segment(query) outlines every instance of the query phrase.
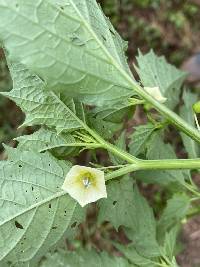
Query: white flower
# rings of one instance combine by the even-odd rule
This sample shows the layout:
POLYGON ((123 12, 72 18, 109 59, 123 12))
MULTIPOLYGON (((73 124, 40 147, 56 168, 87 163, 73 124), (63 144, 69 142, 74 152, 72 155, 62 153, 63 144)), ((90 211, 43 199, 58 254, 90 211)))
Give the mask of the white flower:
POLYGON ((166 102, 167 98, 163 97, 163 96, 160 91, 159 87, 144 87, 145 91, 146 91, 154 98, 161 103, 162 103, 166 102))
POLYGON ((107 198, 107 195, 105 183, 104 172, 93 168, 83 166, 75 165, 70 170, 66 176, 65 180, 61 188, 65 191, 79 203, 82 207, 89 203, 94 202, 101 198, 107 198))

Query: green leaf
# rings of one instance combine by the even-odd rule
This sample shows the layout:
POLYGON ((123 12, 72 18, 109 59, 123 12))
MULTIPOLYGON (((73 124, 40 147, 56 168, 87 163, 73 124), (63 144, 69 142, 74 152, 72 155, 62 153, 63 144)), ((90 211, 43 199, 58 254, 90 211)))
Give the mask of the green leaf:
POLYGON ((48 249, 57 243, 62 237, 65 232, 70 236, 75 229, 71 227, 76 223, 78 225, 83 218, 83 211, 75 201, 60 188, 62 184, 65 176, 71 166, 70 163, 57 160, 48 153, 41 154, 34 152, 23 151, 9 148, 8 151, 9 160, 0 162, 0 254, 0 266, 18 266, 22 266, 33 263, 46 253, 48 249))
MULTIPOLYGON (((170 184, 171 183, 182 183, 185 179, 185 178, 189 176, 189 172, 188 171, 180 170, 160 170, 162 171, 156 170, 157 171, 151 170, 153 171, 149 170, 147 171, 143 171, 137 172, 136 177, 137 179, 141 179, 143 182, 153 184, 153 183, 157 183, 166 186, 170 184)), ((173 148, 170 144, 166 144, 164 143, 160 134, 155 132, 152 136, 148 143, 146 148, 147 150, 147 156, 146 154, 147 159, 151 160, 162 159, 175 159, 176 155, 173 148)))
POLYGON ((112 224, 115 228, 117 230, 120 225, 131 227, 132 225, 132 215, 131 211, 133 210, 133 183, 131 179, 129 178, 124 178, 117 181, 113 181, 107 184, 107 190, 108 198, 106 199, 101 199, 99 202, 99 206, 100 208, 98 218, 99 223, 102 223, 104 221, 108 221, 112 223, 112 224))
POLYGON ((68 133, 69 134, 60 134, 58 135, 55 131, 48 129, 41 128, 41 129, 30 135, 24 135, 14 139, 19 142, 18 147, 19 149, 31 151, 42 152, 55 148, 62 147, 68 147, 69 149, 69 153, 73 148, 73 146, 76 146, 77 142, 73 136, 68 133))
POLYGON ((103 119, 89 118, 89 126, 92 128, 100 135, 105 139, 107 140, 113 137, 114 133, 117 131, 121 130, 122 126, 122 125, 118 123, 114 123, 102 120, 103 119))
POLYGON ((126 101, 115 104, 116 105, 111 106, 110 105, 108 106, 98 107, 94 108, 91 112, 92 116, 98 118, 96 119, 101 119, 109 122, 118 123, 122 123, 123 121, 123 119, 126 115, 133 114, 135 108, 130 102, 126 101))
POLYGON ((172 198, 167 201, 167 205, 162 214, 159 220, 158 225, 158 231, 160 236, 173 227, 181 222, 182 219, 184 219, 187 213, 190 206, 190 199, 187 195, 183 194, 174 194, 172 198))
POLYGON ((156 239, 156 226, 155 221, 152 210, 149 206, 146 200, 142 197, 137 188, 137 186, 133 187, 131 179, 127 180, 126 178, 119 181, 114 181, 108 184, 107 187, 108 198, 100 200, 99 203, 100 210, 99 213, 99 222, 107 221, 111 222, 113 226, 117 229, 121 225, 126 227, 126 232, 130 240, 133 240, 134 247, 140 255, 147 257, 154 257, 159 255, 159 250, 158 245, 156 239))
POLYGON ((154 260, 151 260, 140 255, 136 250, 132 244, 130 245, 125 246, 117 243, 114 243, 115 247, 121 252, 122 252, 127 259, 132 263, 139 267, 149 267, 149 266, 153 267, 157 267, 158 265, 156 263, 157 262, 155 259, 155 263, 155 264, 154 265, 154 260))
POLYGON ((130 153, 135 156, 136 156, 144 152, 146 145, 147 142, 152 134, 156 129, 157 127, 154 125, 150 123, 146 124, 135 127, 135 131, 131 134, 130 138, 131 140, 129 145, 130 153))
POLYGON ((0 93, 16 102, 20 107, 26 114, 26 119, 22 126, 28 126, 44 124, 50 127, 55 127, 58 133, 64 131, 77 129, 83 127, 81 122, 77 116, 60 100, 58 96, 50 92, 45 92, 43 83, 37 76, 33 75, 22 65, 18 63, 12 62, 9 66, 11 71, 11 75, 13 80, 13 84, 14 88, 9 92, 0 93))
POLYGON ((185 72, 179 70, 173 66, 166 62, 165 58, 156 56, 152 49, 150 52, 144 55, 139 51, 139 55, 137 58, 138 67, 135 67, 138 74, 142 83, 146 87, 154 87, 158 86, 163 96, 167 97, 166 105, 173 109, 177 105, 179 101, 180 89, 184 80, 186 76, 185 72))
POLYGON ((123 71, 131 75, 124 52, 126 46, 109 21, 105 16, 98 5, 95 0, 47 0, 49 1, 16 0, 10 1, 0 0, 0 36, 12 59, 16 59, 45 81, 46 89, 64 91, 69 97, 77 97, 84 102, 97 105, 103 105, 119 102, 123 99, 126 99, 134 93, 124 76, 123 71))
POLYGON ((79 251, 73 252, 69 252, 60 250, 52 255, 48 255, 46 260, 41 264, 41 267, 64 267, 62 266, 71 267, 102 267, 100 266, 109 267, 129 267, 133 266, 129 264, 126 260, 121 257, 116 257, 110 256, 106 253, 98 253, 94 250, 89 251, 81 249, 77 250, 79 251))
MULTIPOLYGON (((183 95, 183 99, 184 103, 181 107, 180 110, 180 114, 182 118, 184 118, 187 122, 193 126, 195 126, 194 118, 194 114, 192 106, 198 100, 198 96, 188 90, 184 90, 183 95)), ((198 144, 191 138, 188 137, 188 136, 181 132, 181 135, 184 145, 189 157, 192 158, 198 158, 200 155, 200 148, 198 144)))
POLYGON ((175 226, 168 232, 166 232, 165 236, 164 245, 163 249, 164 253, 170 260, 171 261, 175 260, 174 254, 176 246, 176 243, 177 235, 179 231, 179 226, 175 225, 177 226, 175 226))
MULTIPOLYGON (((126 150, 126 135, 125 131, 123 132, 122 132, 115 142, 115 146, 116 146, 121 149, 124 150, 126 150)), ((111 161, 114 165, 118 165, 126 163, 125 162, 125 161, 109 152, 109 157, 111 161)))

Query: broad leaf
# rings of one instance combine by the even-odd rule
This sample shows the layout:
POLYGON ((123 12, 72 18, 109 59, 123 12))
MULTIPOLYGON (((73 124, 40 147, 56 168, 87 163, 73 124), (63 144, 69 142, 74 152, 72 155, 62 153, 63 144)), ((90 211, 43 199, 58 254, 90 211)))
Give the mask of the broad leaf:
POLYGON ((0 266, 19 266, 26 266, 27 262, 31 266, 37 260, 52 246, 60 239, 66 231, 70 236, 76 221, 77 223, 82 219, 83 211, 75 201, 60 188, 71 165, 70 163, 58 161, 48 153, 42 154, 24 151, 8 148, 9 160, 0 163, 0 254, 0 266), (76 216, 78 211, 79 217, 76 216))
MULTIPOLYGON (((193 126, 195 126, 194 117, 194 113, 192 109, 192 105, 198 100, 198 96, 188 90, 187 91, 185 90, 183 94, 183 99, 184 103, 181 107, 180 110, 180 114, 187 122, 193 126)), ((198 144, 191 138, 190 138, 185 134, 181 132, 181 135, 184 145, 189 157, 192 158, 198 158, 200 155, 200 149, 199 144, 198 144)))
POLYGON ((131 227, 132 225, 132 215, 131 211, 133 210, 133 183, 131 179, 129 178, 124 178, 120 180, 108 183, 107 188, 108 197, 107 199, 103 199, 99 201, 99 209, 100 207, 98 218, 99 223, 102 223, 104 221, 110 221, 112 224, 116 229, 117 230, 120 225, 126 226, 127 227, 131 227))
POLYGON ((64 91, 69 96, 77 97, 87 103, 98 105, 120 102, 133 94, 132 90, 129 83, 124 77, 123 71, 131 75, 124 55, 124 51, 126 46, 109 21, 105 16, 98 5, 95 0, 47 0, 49 1, 16 0, 10 1, 0 0, 0 37, 13 60, 17 59, 45 81, 46 89, 64 91))
POLYGON ((155 264, 159 262, 156 259, 154 260, 146 258, 140 255, 136 250, 132 244, 130 245, 125 246, 117 243, 114 243, 115 247, 121 252, 122 252, 127 259, 133 264, 134 264, 138 267, 147 267, 151 266, 152 267, 156 267, 159 265, 155 264))
POLYGON ((165 58, 156 56, 152 49, 150 52, 144 55, 139 51, 139 55, 137 58, 138 67, 135 67, 137 71, 143 86, 148 87, 156 87, 158 86, 163 96, 167 98, 166 104, 171 108, 173 108, 177 105, 179 101, 180 89, 184 80, 186 76, 185 72, 179 70, 173 66, 166 62, 165 58))
POLYGON ((146 257, 154 257, 159 255, 159 250, 158 245, 156 239, 156 228, 155 219, 153 213, 146 200, 142 197, 137 188, 137 186, 133 189, 132 181, 125 178, 119 181, 115 181, 108 184, 107 189, 108 195, 108 199, 104 199, 99 202, 100 211, 99 214, 99 222, 106 221, 111 222, 116 229, 121 225, 125 227, 129 240, 133 240, 133 244, 138 253, 146 257))
POLYGON ((13 84, 14 88, 9 92, 0 93, 6 96, 15 101, 26 114, 26 119, 22 126, 28 126, 44 124, 50 127, 55 127, 58 133, 67 130, 72 130, 83 127, 80 120, 76 116, 56 95, 50 92, 45 92, 43 83, 37 76, 33 75, 21 64, 12 62, 9 66, 11 71, 11 75, 13 80, 13 84))
POLYGON ((55 131, 48 129, 41 128, 41 129, 34 133, 30 135, 27 135, 21 136, 15 139, 19 142, 18 148, 23 150, 41 152, 55 148, 62 147, 69 147, 69 151, 71 151, 71 147, 76 146, 77 143, 75 139, 72 135, 68 134, 60 134, 58 135, 55 131))
POLYGON ((135 156, 136 156, 144 152, 146 145, 147 142, 152 134, 156 129, 157 127, 154 125, 150 123, 146 124, 135 127, 135 131, 131 134, 130 138, 131 140, 129 145, 130 153, 135 156))
POLYGON ((135 267, 131 265, 126 260, 120 257, 116 257, 110 256, 106 253, 98 253, 94 250, 89 251, 81 249, 77 250, 79 251, 73 252, 69 252, 60 250, 52 255, 48 255, 46 260, 41 264, 41 267, 64 267, 62 266, 71 267, 102 267, 100 266, 107 267, 135 267))

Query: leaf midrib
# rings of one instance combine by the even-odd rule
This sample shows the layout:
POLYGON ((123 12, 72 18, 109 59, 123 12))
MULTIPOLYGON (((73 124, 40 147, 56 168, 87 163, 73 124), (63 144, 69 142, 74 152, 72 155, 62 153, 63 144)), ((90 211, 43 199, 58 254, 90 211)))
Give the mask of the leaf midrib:
POLYGON ((5 224, 8 223, 18 217, 26 213, 27 212, 28 212, 45 204, 57 198, 59 198, 63 196, 68 193, 61 191, 43 200, 36 203, 17 213, 13 216, 8 218, 8 219, 3 221, 3 222, 0 223, 0 227, 1 227, 5 224))

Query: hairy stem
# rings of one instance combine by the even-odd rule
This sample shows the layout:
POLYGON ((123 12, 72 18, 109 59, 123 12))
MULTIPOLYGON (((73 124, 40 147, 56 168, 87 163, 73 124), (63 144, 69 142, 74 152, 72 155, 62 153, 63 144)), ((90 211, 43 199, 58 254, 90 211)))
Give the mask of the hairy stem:
POLYGON ((106 180, 110 180, 118 177, 135 171, 144 170, 169 170, 188 169, 200 169, 200 159, 172 159, 170 160, 138 160, 135 164, 131 164, 121 168, 106 175, 106 180))

